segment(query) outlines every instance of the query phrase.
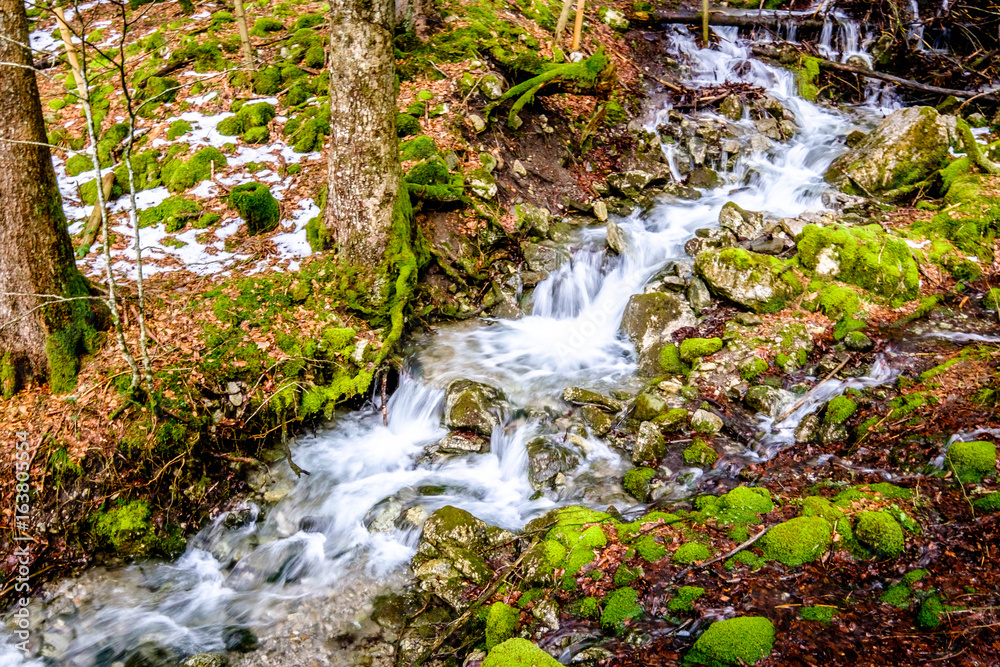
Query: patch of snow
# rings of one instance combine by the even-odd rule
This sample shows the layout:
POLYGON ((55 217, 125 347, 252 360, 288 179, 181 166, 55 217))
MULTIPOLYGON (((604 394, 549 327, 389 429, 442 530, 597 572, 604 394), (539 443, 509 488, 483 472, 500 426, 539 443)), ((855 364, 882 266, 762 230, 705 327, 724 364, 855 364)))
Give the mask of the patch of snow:
POLYGON ((209 198, 216 197, 218 194, 217 186, 212 180, 204 180, 189 192, 191 194, 199 198, 209 198))
POLYGON ((218 97, 218 91, 212 91, 202 95, 188 98, 186 101, 192 105, 201 106, 214 99, 218 97))
POLYGON ((281 259, 293 259, 309 256, 312 252, 306 237, 305 227, 309 220, 321 214, 321 210, 311 198, 305 198, 298 202, 299 210, 293 214, 292 219, 282 221, 281 226, 288 231, 276 235, 272 238, 281 259))

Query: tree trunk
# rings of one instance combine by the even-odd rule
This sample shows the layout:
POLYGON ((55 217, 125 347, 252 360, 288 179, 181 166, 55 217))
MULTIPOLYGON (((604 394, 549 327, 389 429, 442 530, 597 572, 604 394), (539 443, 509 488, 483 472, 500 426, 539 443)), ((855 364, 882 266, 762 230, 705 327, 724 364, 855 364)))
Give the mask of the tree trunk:
POLYGON ((76 267, 47 141, 40 100, 28 44, 28 22, 22 0, 0 0, 0 62, 13 64, 0 64, 0 202, 0 317, 0 383, 8 396, 25 380, 48 377, 52 392, 62 393, 73 388, 89 325, 88 321, 92 311, 88 283, 76 267))
POLYGON ((381 264, 391 233, 393 211, 400 188, 400 170, 395 122, 397 113, 395 98, 393 36, 394 4, 391 0, 364 2, 357 0, 331 0, 331 37, 330 72, 331 142, 329 150, 329 187, 324 222, 324 245, 336 245, 339 256, 352 265, 373 268, 381 264))

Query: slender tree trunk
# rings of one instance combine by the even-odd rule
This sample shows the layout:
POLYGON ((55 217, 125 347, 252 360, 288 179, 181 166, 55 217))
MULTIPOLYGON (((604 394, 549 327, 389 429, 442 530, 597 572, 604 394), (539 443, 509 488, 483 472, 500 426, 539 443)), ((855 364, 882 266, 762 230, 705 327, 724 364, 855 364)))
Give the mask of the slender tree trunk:
POLYGON ((248 68, 253 66, 253 52, 248 30, 243 0, 235 0, 234 4, 235 10, 235 14, 238 26, 244 63, 248 68))
POLYGON ((394 8, 393 0, 331 0, 331 38, 330 70, 331 144, 329 150, 329 189, 324 221, 325 243, 336 245, 340 257, 350 264, 372 268, 380 265, 391 235, 392 217, 400 187, 400 170, 395 122, 397 111, 395 99, 394 58, 392 45, 394 8))
POLYGON ((0 80, 0 265, 0 378, 6 395, 27 379, 48 377, 53 392, 64 392, 73 388, 92 313, 88 282, 77 270, 48 146, 39 95, 28 44, 28 22, 22 0, 0 0, 0 63, 0 80))

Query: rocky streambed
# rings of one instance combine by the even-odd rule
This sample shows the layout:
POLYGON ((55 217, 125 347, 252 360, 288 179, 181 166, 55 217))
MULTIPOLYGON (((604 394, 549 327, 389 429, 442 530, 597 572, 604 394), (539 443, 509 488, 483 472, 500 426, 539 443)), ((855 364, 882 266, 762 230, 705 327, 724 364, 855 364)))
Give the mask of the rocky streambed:
POLYGON ((725 98, 718 110, 695 113, 652 107, 628 169, 608 179, 601 197, 562 219, 525 204, 518 209, 525 266, 492 291, 489 316, 415 336, 394 394, 297 441, 294 461, 311 474, 297 477, 280 461, 252 481, 259 494, 234 506, 194 539, 181 559, 92 572, 53 586, 36 603, 31 651, 52 664, 195 665, 248 664, 624 664, 861 664, 913 652, 915 662, 948 656, 958 630, 980 661, 996 660, 989 617, 995 604, 994 568, 984 564, 999 545, 996 521, 997 292, 988 290, 994 258, 993 182, 960 153, 991 154, 966 121, 928 109, 824 109, 798 96, 795 74, 755 59, 734 30, 720 30, 718 48, 700 50, 686 33, 673 34, 671 55, 688 68, 693 86, 742 81, 751 90, 725 98), (923 189, 939 198, 903 215, 883 203, 923 189))

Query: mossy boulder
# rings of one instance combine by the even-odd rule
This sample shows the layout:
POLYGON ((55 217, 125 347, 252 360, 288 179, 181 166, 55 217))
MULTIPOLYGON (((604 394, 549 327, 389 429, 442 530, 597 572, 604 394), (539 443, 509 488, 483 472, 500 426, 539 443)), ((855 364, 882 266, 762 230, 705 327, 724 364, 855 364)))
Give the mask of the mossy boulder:
POLYGON ((482 550, 486 546, 488 525, 467 511, 451 506, 446 506, 435 511, 424 523, 422 532, 421 541, 439 550, 452 545, 464 547, 476 551, 482 550))
POLYGON ((683 612, 693 610, 693 603, 705 594, 705 589, 700 587, 692 586, 684 586, 679 589, 674 597, 668 602, 667 607, 671 612, 683 612))
POLYGON ((815 560, 823 555, 830 546, 832 538, 832 527, 826 519, 818 516, 798 517, 772 527, 761 539, 761 547, 764 557, 770 560, 776 560, 790 567, 796 567, 815 560))
POLYGON ((756 514, 765 514, 770 512, 775 508, 769 491, 765 488, 740 486, 733 489, 718 499, 718 504, 724 508, 749 512, 756 514))
POLYGON ((164 184, 170 192, 179 192, 187 189, 211 177, 213 165, 218 169, 223 169, 227 164, 227 159, 219 150, 213 147, 206 147, 199 150, 186 161, 180 158, 175 158, 169 161, 163 166, 161 173, 164 184))
POLYGON ((960 143, 955 116, 941 115, 931 107, 911 107, 893 112, 872 132, 846 153, 832 163, 825 175, 826 181, 851 194, 865 196, 882 196, 890 198, 906 194, 946 164, 950 148, 960 143))
POLYGON ((656 465, 666 454, 666 447, 664 439, 657 425, 649 421, 641 423, 632 454, 632 461, 634 465, 656 465))
POLYGON ((675 331, 683 327, 694 326, 696 322, 694 314, 685 300, 676 294, 655 292, 647 294, 637 294, 630 297, 621 321, 620 330, 636 346, 640 373, 650 376, 659 374, 661 349, 667 344, 667 338, 675 331))
POLYGON ((712 551, 706 545, 695 542, 689 542, 680 546, 674 553, 672 557, 672 562, 683 565, 688 565, 709 559, 712 555, 712 551))
POLYGON ((967 442, 957 441, 950 446, 947 455, 948 464, 961 482, 966 483, 980 482, 983 478, 995 474, 997 459, 996 447, 993 443, 985 441, 977 441, 967 442))
POLYGON ((709 356, 722 349, 723 345, 723 341, 719 338, 688 338, 681 342, 679 349, 680 357, 685 362, 692 362, 699 358, 709 356))
POLYGON ((624 476, 623 485, 624 490, 640 501, 645 502, 647 498, 651 479, 655 476, 656 471, 652 468, 646 467, 639 467, 628 471, 624 476))
POLYGON ((701 635, 684 659, 684 665, 703 665, 707 667, 735 667, 741 665, 752 665, 771 654, 775 637, 774 625, 769 619, 761 617, 738 617, 714 623, 701 635))
POLYGON ((855 518, 854 534, 859 543, 881 557, 890 558, 896 558, 903 553, 905 546, 903 530, 894 517, 886 512, 876 511, 860 512, 855 518))
POLYGON ((610 593, 604 602, 600 621, 601 627, 619 634, 623 632, 628 622, 640 618, 644 613, 644 609, 638 602, 638 594, 635 589, 628 587, 622 587, 610 593))
POLYGON ((529 641, 521 638, 511 638, 492 648, 480 667, 561 667, 559 662, 529 641))
POLYGON ((713 294, 756 312, 771 313, 782 309, 789 300, 802 292, 803 288, 801 282, 790 266, 773 257, 752 252, 739 248, 728 248, 720 250, 709 250, 698 254, 695 263, 695 271, 703 280, 713 294))
POLYGON ((267 186, 260 183, 244 183, 233 188, 230 194, 230 205, 237 210, 242 218, 246 221, 249 235, 255 235, 269 232, 276 228, 280 219, 280 207, 267 186))
POLYGON ((919 291, 919 270, 908 245, 902 239, 887 235, 880 226, 846 227, 839 225, 824 227, 807 224, 798 240, 799 260, 804 268, 811 270, 818 279, 830 279, 834 278, 863 288, 874 294, 889 299, 890 303, 897 306, 916 297, 919 291))
POLYGON ((413 139, 405 141, 400 144, 400 160, 407 161, 421 160, 435 155, 438 151, 437 147, 432 139, 424 134, 413 139))
POLYGON ((422 130, 418 120, 410 114, 398 113, 396 122, 397 136, 401 138, 419 134, 422 130))
POLYGON ((849 397, 841 395, 831 400, 826 404, 823 420, 827 423, 841 424, 851 417, 857 411, 857 403, 849 397))
POLYGON ((270 33, 279 32, 285 29, 284 25, 276 19, 269 17, 260 17, 255 21, 250 33, 251 37, 266 38, 270 33))
POLYGON ((227 136, 243 135, 244 140, 248 143, 263 143, 268 140, 270 134, 266 127, 277 116, 274 106, 266 102, 261 102, 253 104, 246 104, 240 107, 234 116, 229 117, 220 122, 217 127, 220 134, 227 136))
POLYGON ((698 467, 709 468, 713 466, 719 457, 718 453, 701 438, 694 438, 691 445, 682 451, 682 456, 686 465, 698 467))
POLYGON ((766 228, 763 213, 745 210, 733 202, 727 202, 720 211, 719 222, 721 227, 730 231, 740 240, 754 239, 763 234, 766 228))
POLYGON ((444 420, 444 425, 449 428, 471 430, 489 438, 495 428, 500 425, 503 413, 504 395, 499 389, 490 385, 469 380, 456 380, 447 387, 444 420))
POLYGON ((490 606, 486 618, 485 638, 487 650, 491 650, 496 646, 511 638, 517 628, 519 613, 516 609, 502 602, 497 602, 490 606))

